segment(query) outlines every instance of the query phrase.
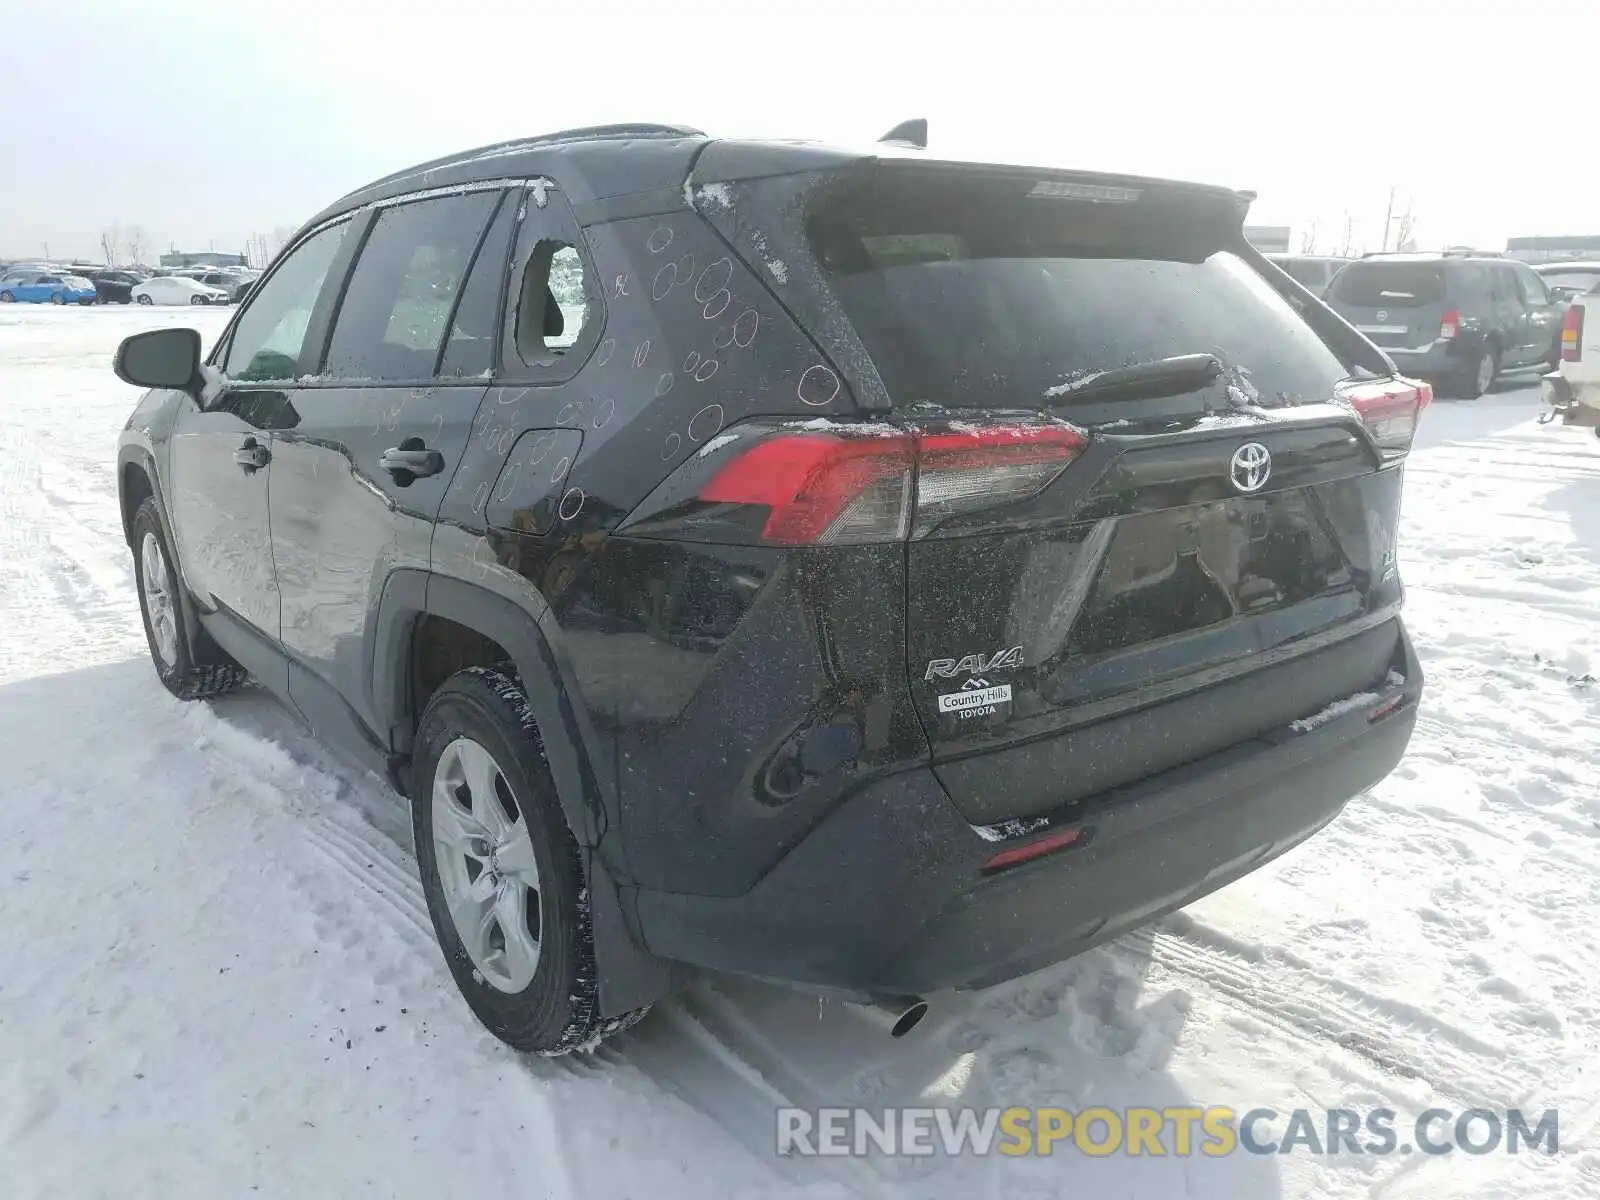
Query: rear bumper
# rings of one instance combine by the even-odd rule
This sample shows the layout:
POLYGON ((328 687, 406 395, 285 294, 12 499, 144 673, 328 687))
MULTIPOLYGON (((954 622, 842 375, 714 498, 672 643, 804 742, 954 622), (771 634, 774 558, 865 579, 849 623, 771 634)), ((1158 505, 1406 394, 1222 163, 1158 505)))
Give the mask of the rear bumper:
POLYGON ((1575 382, 1555 371, 1541 377, 1541 402, 1563 418, 1564 423, 1593 428, 1600 428, 1600 383, 1575 382))
POLYGON ((1425 349, 1410 349, 1398 347, 1383 347, 1384 352, 1393 360, 1401 374, 1428 379, 1438 379, 1458 374, 1472 357, 1467 351, 1467 346, 1459 340, 1437 341, 1425 349))
POLYGON ((1379 694, 1403 702, 1380 720, 1369 721, 1367 704, 1303 733, 1285 728, 1132 784, 1063 807, 1044 824, 1003 837, 965 822, 928 768, 882 779, 845 802, 742 897, 710 897, 643 891, 637 904, 641 928, 651 952, 692 964, 851 996, 905 994, 988 986, 1056 963, 1196 899, 1252 871, 1314 833, 1398 763, 1409 742, 1424 681, 1409 640, 1401 637, 1404 681, 1379 694), (995 853, 1074 826, 1083 831, 1079 842, 1047 856, 986 877, 982 867, 995 853))

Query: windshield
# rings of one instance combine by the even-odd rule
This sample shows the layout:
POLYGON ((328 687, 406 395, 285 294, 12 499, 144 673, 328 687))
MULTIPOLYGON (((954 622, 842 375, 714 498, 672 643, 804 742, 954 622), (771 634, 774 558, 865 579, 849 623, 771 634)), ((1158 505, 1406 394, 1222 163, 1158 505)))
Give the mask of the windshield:
POLYGON ((853 189, 820 205, 806 225, 811 248, 895 404, 934 403, 957 407, 1029 407, 1063 394, 1063 385, 1100 371, 1180 356, 1210 354, 1262 396, 1288 400, 1326 397, 1348 370, 1268 283, 1230 249, 1226 226, 1186 197, 1182 207, 1005 200, 980 179, 920 179, 910 190, 889 182, 853 189))
POLYGON ((1331 299, 1350 305, 1365 307, 1416 307, 1442 303, 1446 296, 1446 283, 1443 268, 1433 263, 1373 262, 1356 262, 1345 268, 1335 279, 1331 299))
POLYGON ((66 281, 68 285, 81 290, 92 290, 93 286, 92 282, 83 276, 66 276, 66 281))

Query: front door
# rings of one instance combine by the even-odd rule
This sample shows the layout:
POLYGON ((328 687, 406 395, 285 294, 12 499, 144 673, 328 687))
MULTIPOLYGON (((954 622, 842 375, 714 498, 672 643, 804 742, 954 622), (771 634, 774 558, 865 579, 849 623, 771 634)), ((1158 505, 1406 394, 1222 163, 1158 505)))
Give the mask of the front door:
POLYGON ((214 636, 270 688, 274 681, 279 612, 268 525, 268 487, 274 413, 282 407, 283 393, 239 389, 216 395, 204 409, 187 404, 176 420, 169 446, 167 509, 176 542, 175 553, 185 583, 204 614, 214 636))
POLYGON ((375 208, 359 217, 365 238, 328 332, 325 354, 295 398, 299 424, 275 438, 271 509, 272 543, 282 592, 281 635, 290 663, 290 695, 320 736, 364 757, 386 754, 392 741, 372 699, 369 640, 384 588, 394 570, 428 571, 434 519, 471 435, 475 413, 486 391, 491 341, 481 342, 481 363, 453 366, 472 339, 458 335, 469 314, 462 288, 478 257, 494 283, 488 319, 480 322, 491 337, 505 252, 486 245, 485 232, 504 231, 513 210, 497 189, 421 198, 375 208))
POLYGON ((269 688, 287 695, 287 675, 280 646, 280 594, 270 540, 270 498, 277 438, 296 427, 300 420, 295 404, 300 355, 316 303, 340 247, 347 223, 314 233, 280 261, 227 332, 212 359, 213 371, 199 403, 179 417, 170 446, 169 503, 184 579, 204 611, 211 634, 269 688))

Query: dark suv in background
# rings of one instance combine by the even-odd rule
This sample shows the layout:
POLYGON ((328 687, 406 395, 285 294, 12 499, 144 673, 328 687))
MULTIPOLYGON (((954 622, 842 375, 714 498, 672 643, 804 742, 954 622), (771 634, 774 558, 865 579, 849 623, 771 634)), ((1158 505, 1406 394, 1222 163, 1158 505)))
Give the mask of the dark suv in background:
POLYGON ((119 441, 120 497, 153 659, 164 685, 184 699, 224 692, 251 674, 329 742, 382 772, 410 799, 420 875, 450 972, 479 1018, 513 1045, 549 1052, 590 1044, 707 967, 891 1006, 902 1031, 922 1012, 921 993, 996 983, 1059 961, 1239 878, 1309 836, 1397 764, 1409 740, 1423 680, 1401 618, 1396 536, 1405 458, 1428 393, 1245 242, 1246 194, 1168 181, 931 160, 910 151, 719 139, 654 125, 572 132, 471 151, 374 182, 315 216, 253 289, 203 364, 194 330, 156 329, 123 342, 118 375, 147 388, 119 441))
POLYGON ((1490 255, 1432 254, 1369 255, 1340 270, 1328 291, 1327 302, 1391 357, 1402 373, 1438 382, 1447 392, 1467 399, 1480 397, 1502 373, 1550 369, 1559 362, 1561 330, 1568 303, 1564 293, 1554 295, 1538 273, 1524 263, 1490 255))

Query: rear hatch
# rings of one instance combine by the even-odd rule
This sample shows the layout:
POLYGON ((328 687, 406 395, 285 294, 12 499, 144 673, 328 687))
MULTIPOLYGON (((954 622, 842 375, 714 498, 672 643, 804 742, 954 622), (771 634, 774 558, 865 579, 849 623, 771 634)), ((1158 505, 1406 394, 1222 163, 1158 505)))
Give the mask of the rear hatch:
POLYGON ((1436 261, 1359 260, 1350 264, 1336 277, 1327 297, 1330 305, 1377 345, 1386 348, 1427 348, 1440 336, 1441 325, 1450 307, 1445 267, 1436 261))
MULTIPOLYGON (((1377 377, 1336 352, 1307 322, 1326 310, 1297 308, 1254 269, 1242 236, 1243 201, 1222 191, 939 165, 877 163, 794 182, 766 180, 740 191, 746 240, 820 293, 785 295, 869 406, 882 450, 864 449, 843 424, 807 437, 839 439, 848 477, 815 445, 804 453, 813 495, 858 487, 856 499, 837 498, 833 531, 881 519, 907 546, 905 606, 907 679, 942 781, 968 819, 982 824, 1053 810, 1285 727, 1385 678, 1399 645, 1394 539, 1403 457, 1427 392, 1377 377)), ((703 498, 749 497, 794 458, 756 449, 703 498)))

